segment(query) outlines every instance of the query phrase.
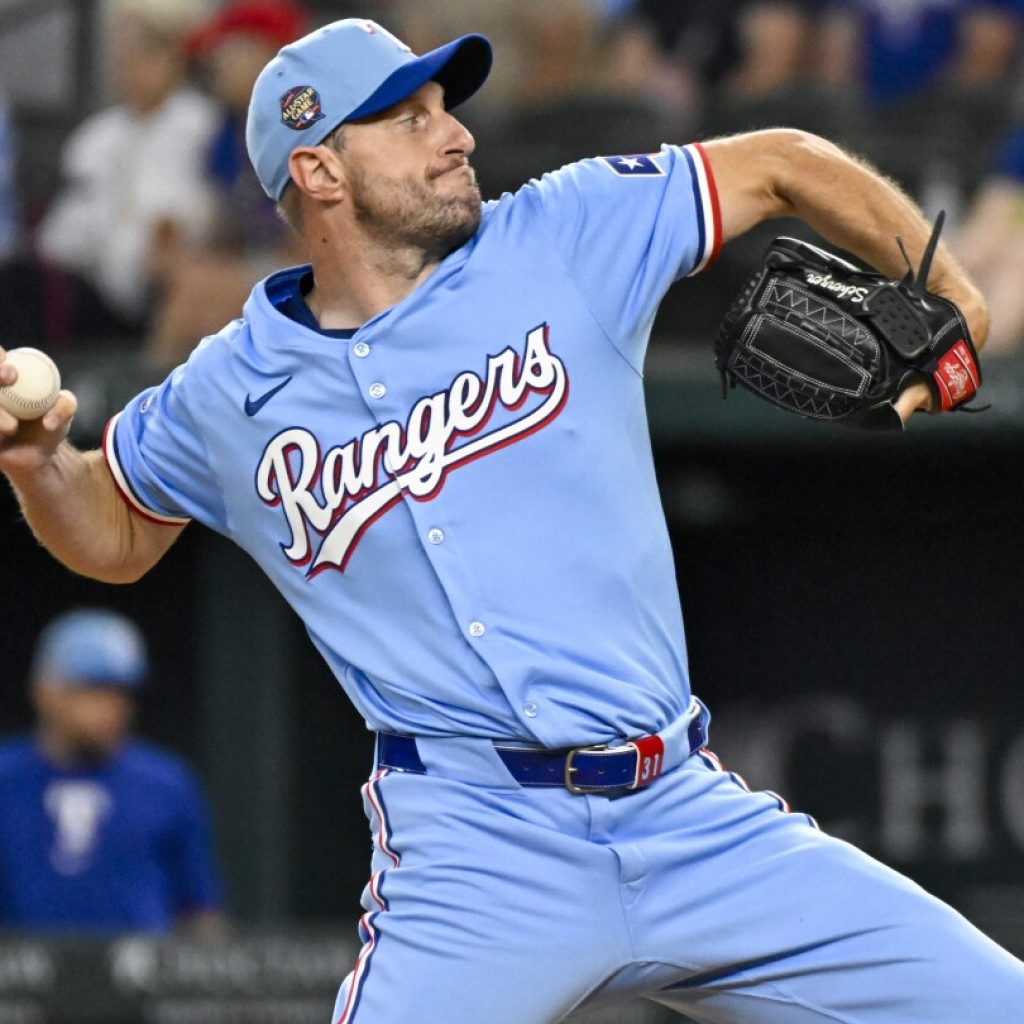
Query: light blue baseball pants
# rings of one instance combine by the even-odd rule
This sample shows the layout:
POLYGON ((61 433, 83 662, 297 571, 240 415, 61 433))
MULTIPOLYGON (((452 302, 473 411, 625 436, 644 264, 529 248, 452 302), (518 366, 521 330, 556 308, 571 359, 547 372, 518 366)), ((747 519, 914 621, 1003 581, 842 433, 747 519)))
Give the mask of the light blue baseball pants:
POLYGON ((433 741, 431 775, 377 771, 362 790, 374 838, 373 877, 363 893, 362 953, 339 993, 333 1024, 547 1024, 616 1001, 647 997, 707 1024, 962 1024, 1024 1020, 1024 966, 944 904, 854 847, 819 832, 807 816, 790 812, 775 795, 750 792, 706 753, 694 755, 646 789, 616 797, 574 795, 563 789, 522 789, 483 741, 433 741))

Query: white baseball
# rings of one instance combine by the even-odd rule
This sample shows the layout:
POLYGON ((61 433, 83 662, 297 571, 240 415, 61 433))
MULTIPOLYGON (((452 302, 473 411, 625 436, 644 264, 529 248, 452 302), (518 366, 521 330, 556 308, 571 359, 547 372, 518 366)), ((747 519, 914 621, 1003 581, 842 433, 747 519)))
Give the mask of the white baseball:
POLYGON ((0 406, 18 419, 23 421, 39 419, 56 403, 61 386, 60 374, 54 362, 42 351, 29 347, 22 347, 7 351, 4 361, 17 369, 18 377, 12 385, 0 386, 0 406))

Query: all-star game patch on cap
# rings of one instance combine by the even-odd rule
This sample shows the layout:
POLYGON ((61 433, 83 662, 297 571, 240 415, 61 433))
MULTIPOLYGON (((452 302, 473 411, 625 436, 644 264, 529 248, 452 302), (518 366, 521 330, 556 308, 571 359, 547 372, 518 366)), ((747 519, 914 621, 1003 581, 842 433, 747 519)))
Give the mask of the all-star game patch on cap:
POLYGON ((481 35, 467 35, 419 57, 377 23, 363 19, 344 19, 327 25, 282 48, 260 74, 254 86, 247 119, 246 139, 249 155, 263 188, 271 198, 278 201, 290 179, 288 164, 290 154, 295 147, 317 145, 343 122, 374 114, 405 98, 428 81, 437 81, 444 88, 446 109, 452 109, 470 97, 483 84, 491 68, 492 52, 489 41, 481 35))

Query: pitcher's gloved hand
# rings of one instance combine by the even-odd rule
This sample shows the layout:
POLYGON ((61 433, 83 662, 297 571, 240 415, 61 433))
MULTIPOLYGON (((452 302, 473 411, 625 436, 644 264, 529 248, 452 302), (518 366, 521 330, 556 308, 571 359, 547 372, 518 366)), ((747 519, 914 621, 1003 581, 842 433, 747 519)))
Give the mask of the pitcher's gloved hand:
POLYGON ((911 270, 900 282, 857 267, 836 255, 806 242, 782 236, 767 249, 761 268, 751 276, 721 323, 715 342, 715 360, 724 382, 739 384, 775 404, 809 418, 835 421, 869 429, 902 429, 902 420, 893 405, 898 397, 914 381, 925 381, 931 390, 934 411, 951 411, 974 397, 982 381, 977 355, 963 314, 954 303, 926 290, 924 285, 944 218, 940 214, 916 279, 911 270))

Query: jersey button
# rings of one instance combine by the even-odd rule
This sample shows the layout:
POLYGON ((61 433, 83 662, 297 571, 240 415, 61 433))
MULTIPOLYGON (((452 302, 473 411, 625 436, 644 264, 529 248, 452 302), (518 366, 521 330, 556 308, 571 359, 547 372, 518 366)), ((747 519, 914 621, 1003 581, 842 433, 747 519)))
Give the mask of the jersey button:
POLYGON ((370 347, 366 342, 360 341, 353 346, 353 352, 355 356, 362 358, 367 356, 370 352, 370 347))
POLYGON ((387 389, 382 383, 377 382, 370 385, 369 390, 370 396, 375 399, 381 399, 386 395, 387 389))
POLYGON ((431 544, 438 545, 444 541, 445 537, 444 532, 439 528, 432 528, 428 531, 427 538, 431 544))
POLYGON ((476 638, 481 637, 486 633, 486 627, 481 621, 474 621, 469 624, 468 630, 471 636, 476 638))
POLYGON ((530 718, 535 718, 538 714, 538 706, 532 702, 528 702, 523 706, 523 711, 526 716, 530 718))

